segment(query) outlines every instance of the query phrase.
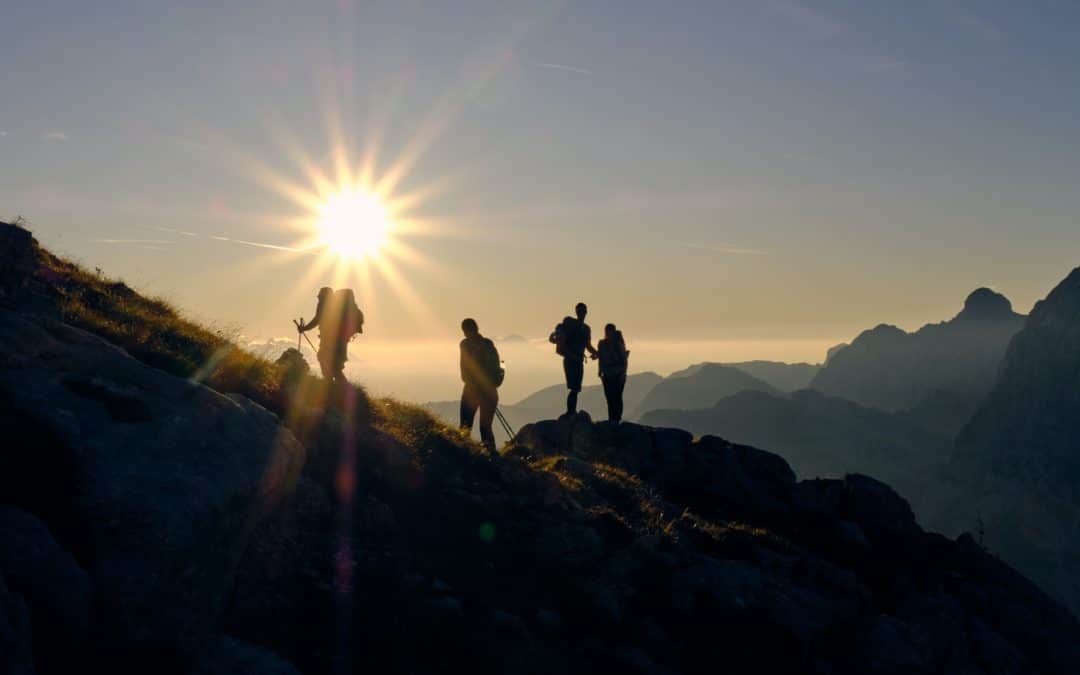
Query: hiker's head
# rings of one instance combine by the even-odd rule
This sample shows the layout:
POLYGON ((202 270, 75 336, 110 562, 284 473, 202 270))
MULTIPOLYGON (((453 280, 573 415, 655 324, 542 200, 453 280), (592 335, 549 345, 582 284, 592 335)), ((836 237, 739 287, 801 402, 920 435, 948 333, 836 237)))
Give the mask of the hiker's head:
POLYGON ((580 302, 575 306, 575 311, 578 318, 583 320, 587 314, 587 307, 585 303, 580 302))
POLYGON ((333 294, 333 289, 330 287, 322 287, 319 291, 317 297, 319 301, 323 301, 329 297, 333 294))
POLYGON ((467 318, 462 321, 461 326, 463 333, 468 337, 479 333, 478 324, 473 318, 467 318))
POLYGON ((617 329, 614 323, 609 323, 605 325, 605 337, 609 339, 614 339, 616 336, 617 329))

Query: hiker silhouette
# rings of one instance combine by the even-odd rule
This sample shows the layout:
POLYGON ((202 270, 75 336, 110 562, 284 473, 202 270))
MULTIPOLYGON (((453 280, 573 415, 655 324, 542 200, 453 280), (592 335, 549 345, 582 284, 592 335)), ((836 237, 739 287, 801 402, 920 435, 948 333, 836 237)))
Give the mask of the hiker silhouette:
POLYGON ((597 347, 599 366, 599 375, 602 381, 608 412, 608 420, 615 422, 620 422, 623 414, 623 394, 626 383, 629 352, 626 347, 622 333, 616 328, 615 324, 609 323, 605 327, 605 337, 599 341, 597 347))
POLYGON ((587 314, 587 306, 583 302, 577 304, 575 308, 576 318, 567 316, 555 328, 549 338, 550 342, 556 345, 556 353, 563 357, 563 368, 568 390, 567 403, 567 415, 575 415, 577 408, 578 396, 582 388, 585 356, 587 351, 592 359, 597 359, 597 352, 591 342, 591 329, 584 321, 587 314))
POLYGON ((364 319, 363 314, 356 304, 352 289, 343 289, 335 290, 329 287, 322 287, 317 296, 317 305, 314 318, 305 324, 302 318, 294 322, 300 334, 319 326, 319 345, 317 356, 323 377, 327 380, 337 383, 346 382, 343 371, 347 356, 347 345, 354 335, 362 333, 364 319))
POLYGON ((460 366, 461 378, 464 384, 460 406, 460 427, 470 433, 475 417, 479 412, 479 427, 482 443, 493 455, 497 452, 492 426, 499 400, 498 388, 502 383, 504 373, 498 352, 493 342, 480 334, 477 322, 471 318, 465 318, 460 325, 465 337, 460 343, 460 366))

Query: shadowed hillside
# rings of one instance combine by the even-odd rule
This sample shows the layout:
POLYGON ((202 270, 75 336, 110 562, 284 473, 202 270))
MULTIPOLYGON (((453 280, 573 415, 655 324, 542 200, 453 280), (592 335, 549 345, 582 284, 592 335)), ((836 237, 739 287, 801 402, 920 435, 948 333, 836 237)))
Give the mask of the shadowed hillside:
POLYGON ((635 410, 633 419, 638 419, 649 410, 669 409, 695 409, 709 407, 722 398, 744 391, 759 391, 782 397, 783 393, 759 379, 737 368, 709 363, 693 369, 685 376, 667 378, 652 388, 635 410))
POLYGON ((675 429, 592 423, 585 415, 529 425, 495 458, 418 407, 367 398, 356 387, 327 388, 294 358, 273 365, 235 349, 224 337, 186 322, 166 306, 46 254, 24 231, 1 225, 0 318, 0 421, 10 433, 0 455, 0 672, 296 673, 387 672, 569 673, 780 672, 837 673, 1073 673, 1080 669, 1080 624, 1023 577, 983 551, 969 536, 954 541, 921 531, 906 502, 887 486, 865 476, 799 482, 784 460, 765 451, 675 429))
POLYGON ((1035 306, 1022 329, 1009 344, 997 382, 960 436, 949 469, 951 479, 960 489, 960 497, 941 516, 941 526, 952 531, 971 528, 974 521, 985 527, 987 546, 1064 600, 1080 614, 1080 398, 1080 268, 1076 269, 1035 306))
POLYGON ((692 365, 685 369, 671 373, 668 378, 685 377, 694 374, 706 366, 713 365, 725 366, 738 369, 783 392, 791 392, 808 387, 810 383, 821 367, 815 364, 799 363, 788 363, 760 360, 726 363, 713 363, 709 362, 692 365))
POLYGON ((801 390, 784 399, 762 392, 746 391, 720 400, 712 407, 700 410, 660 410, 648 412, 641 421, 648 425, 682 427, 698 435, 712 434, 750 445, 768 448, 784 457, 802 477, 840 477, 853 472, 864 473, 884 480, 910 499, 920 517, 935 510, 941 494, 942 467, 953 445, 948 437, 927 432, 919 421, 904 413, 888 413, 809 390, 801 390))

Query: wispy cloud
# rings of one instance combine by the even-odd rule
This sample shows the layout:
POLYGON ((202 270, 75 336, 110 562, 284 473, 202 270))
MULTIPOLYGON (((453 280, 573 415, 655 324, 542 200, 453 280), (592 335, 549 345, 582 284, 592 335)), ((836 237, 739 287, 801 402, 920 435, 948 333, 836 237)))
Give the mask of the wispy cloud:
POLYGON ((890 74, 908 74, 911 65, 909 61, 901 59, 892 59, 882 61, 865 63, 861 67, 862 72, 873 74, 881 74, 885 75, 890 74))
POLYGON ((731 255, 744 255, 759 256, 768 255, 767 251, 760 249, 747 248, 723 243, 719 244, 707 244, 683 243, 684 247, 707 252, 731 255))
POLYGON ((62 131, 50 131, 44 134, 43 137, 46 141, 55 141, 60 142, 67 141, 68 137, 66 133, 62 131))
POLYGON ((813 38, 826 39, 848 31, 852 27, 848 23, 834 18, 824 12, 792 0, 769 0, 765 5, 772 13, 785 19, 813 38))
POLYGON ((956 20, 962 26, 986 40, 993 42, 999 41, 1003 36, 1003 32, 994 24, 982 17, 966 9, 960 8, 955 8, 956 20))
POLYGON ((0 137, 5 137, 9 134, 7 133, 9 132, 0 130, 0 137))
POLYGON ((181 235, 189 237, 196 237, 199 235, 196 233, 177 229, 166 227, 162 227, 160 226, 153 228, 159 231, 164 232, 181 235))
POLYGON ((567 65, 552 63, 536 63, 535 66, 541 68, 557 70, 575 73, 585 75, 590 75, 594 73, 591 70, 567 65))

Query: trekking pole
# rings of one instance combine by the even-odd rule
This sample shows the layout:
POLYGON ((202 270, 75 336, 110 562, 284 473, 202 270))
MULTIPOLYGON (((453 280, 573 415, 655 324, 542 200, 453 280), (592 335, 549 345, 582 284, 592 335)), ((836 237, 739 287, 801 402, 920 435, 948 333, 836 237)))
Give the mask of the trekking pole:
POLYGON ((496 408, 495 411, 497 417, 508 436, 512 440, 516 435, 512 428, 507 421, 505 417, 499 408, 496 408))
POLYGON ((300 339, 299 335, 303 335, 304 338, 308 343, 314 352, 315 350, 316 354, 318 351, 310 339, 304 332, 300 331, 298 325, 298 352, 300 347, 300 339))

